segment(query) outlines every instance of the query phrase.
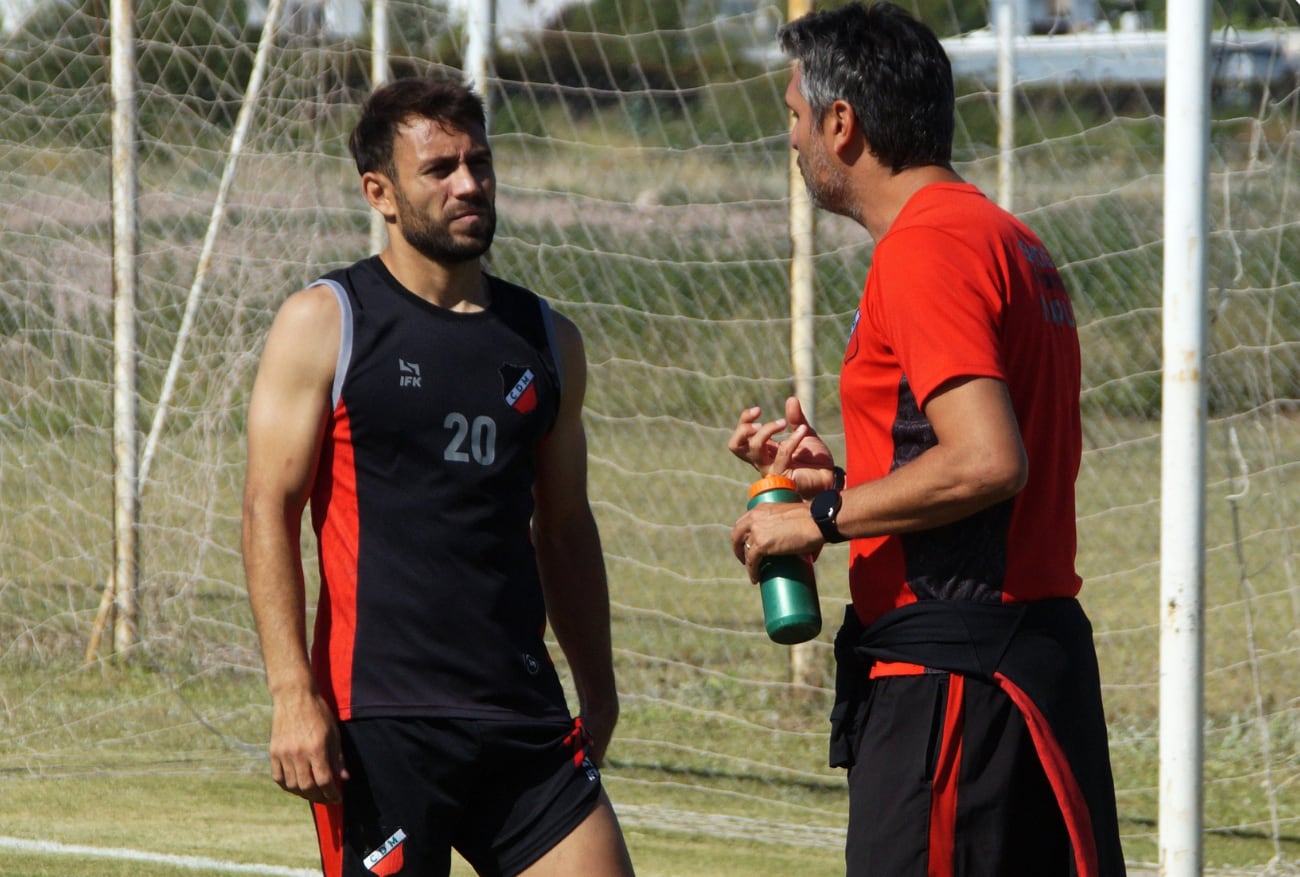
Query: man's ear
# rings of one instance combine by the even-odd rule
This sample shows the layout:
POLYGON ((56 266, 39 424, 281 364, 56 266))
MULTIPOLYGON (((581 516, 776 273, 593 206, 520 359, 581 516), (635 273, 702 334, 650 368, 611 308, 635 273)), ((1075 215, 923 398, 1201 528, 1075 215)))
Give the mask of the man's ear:
POLYGON ((860 142, 862 134, 859 121, 853 108, 845 100, 837 99, 830 105, 823 117, 823 133, 831 151, 846 163, 852 164, 863 148, 860 142))
POLYGON ((362 192, 368 203, 388 221, 393 221, 397 214, 395 202, 392 196, 394 184, 387 175, 373 171, 362 174, 361 181, 362 192))

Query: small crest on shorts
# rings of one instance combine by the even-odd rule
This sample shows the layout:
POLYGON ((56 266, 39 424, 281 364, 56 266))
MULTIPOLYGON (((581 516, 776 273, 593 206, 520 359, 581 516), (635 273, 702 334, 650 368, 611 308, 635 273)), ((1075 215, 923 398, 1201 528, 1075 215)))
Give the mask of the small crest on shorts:
POLYGON ((522 656, 525 667, 529 675, 535 676, 540 672, 541 666, 538 660, 532 655, 524 652, 522 656))
POLYGON ((403 845, 407 836, 400 827, 385 841, 377 848, 363 859, 363 863, 367 870, 381 877, 389 877, 400 872, 404 863, 404 856, 403 845))

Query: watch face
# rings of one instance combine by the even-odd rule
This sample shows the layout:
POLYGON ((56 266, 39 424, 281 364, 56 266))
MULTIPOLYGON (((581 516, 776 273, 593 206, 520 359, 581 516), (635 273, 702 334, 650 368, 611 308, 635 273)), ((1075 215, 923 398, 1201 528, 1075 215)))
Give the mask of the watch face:
POLYGON ((809 510, 812 518, 822 532, 823 536, 827 542, 844 542, 847 538, 839 530, 835 521, 842 504, 842 497, 839 491, 832 489, 818 494, 811 502, 809 510))
POLYGON ((810 509, 811 514, 817 522, 833 523, 841 504, 841 498, 839 492, 832 490, 828 490, 817 495, 814 499, 810 509))

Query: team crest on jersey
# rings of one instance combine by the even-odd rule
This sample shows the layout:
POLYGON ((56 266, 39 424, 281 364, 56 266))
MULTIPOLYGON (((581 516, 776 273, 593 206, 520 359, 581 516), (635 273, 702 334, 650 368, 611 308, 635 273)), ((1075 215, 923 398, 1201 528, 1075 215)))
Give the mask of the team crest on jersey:
POLYGON ((538 394, 536 384, 536 373, 530 368, 506 364, 501 367, 501 373, 506 403, 521 414, 530 414, 538 406, 538 394))
POLYGON ((399 873, 404 865, 404 842, 407 836, 400 828, 376 849, 364 858, 363 863, 368 871, 381 877, 390 877, 399 873))

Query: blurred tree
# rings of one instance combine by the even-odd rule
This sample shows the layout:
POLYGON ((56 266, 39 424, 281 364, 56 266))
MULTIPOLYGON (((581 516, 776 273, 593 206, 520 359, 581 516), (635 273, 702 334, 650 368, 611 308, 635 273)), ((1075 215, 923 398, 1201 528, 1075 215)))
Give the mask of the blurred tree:
MULTIPOLYGON (((146 95, 152 89, 183 98, 198 108, 221 114, 223 100, 239 94, 251 64, 245 0, 194 0, 185 4, 169 0, 141 0, 136 7, 137 62, 140 82, 146 95)), ((107 82, 108 34, 108 0, 47 0, 36 7, 7 44, 6 63, 14 75, 2 77, 10 87, 19 79, 24 87, 37 91, 82 91, 107 82)))

